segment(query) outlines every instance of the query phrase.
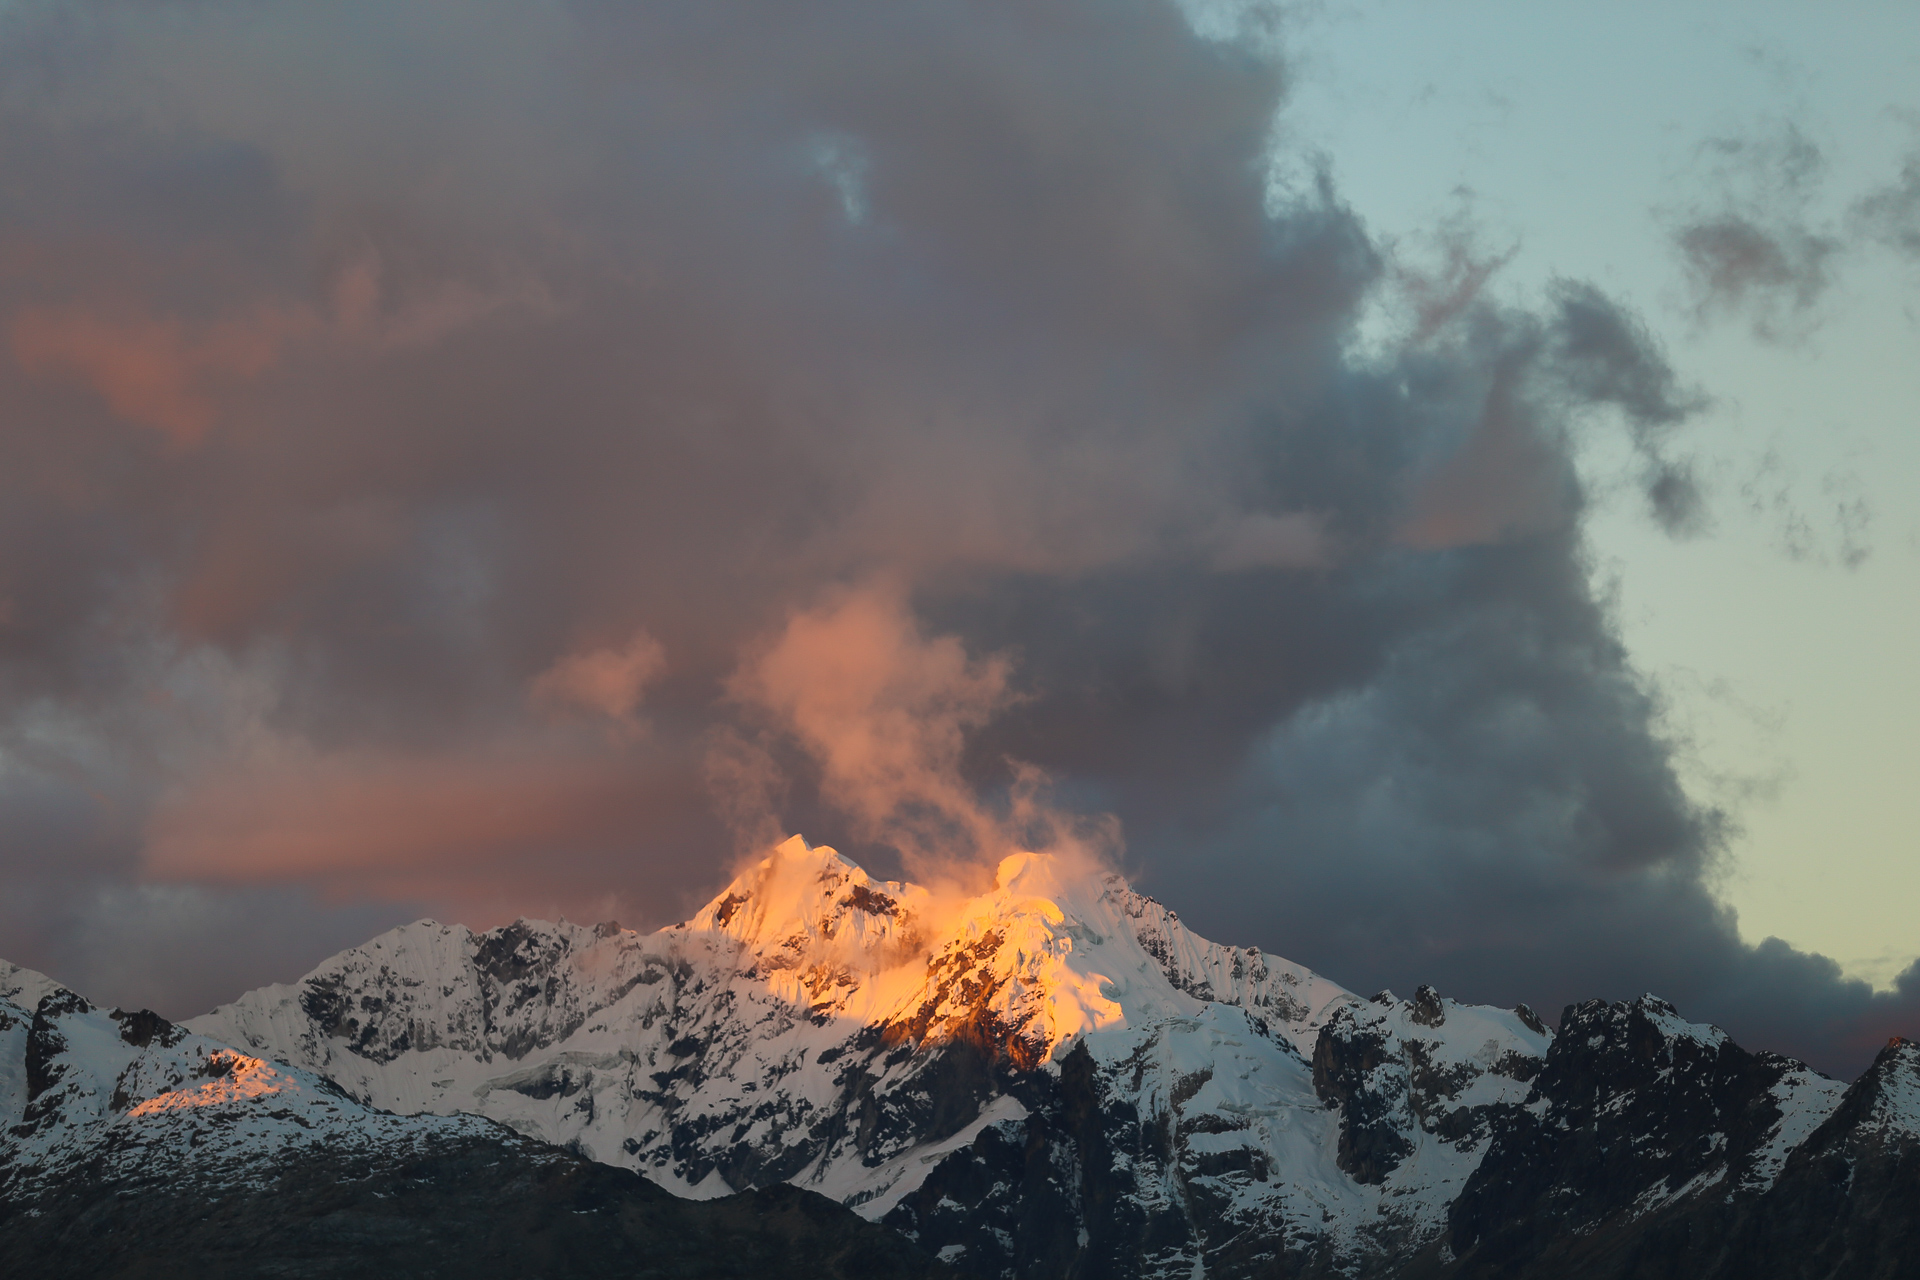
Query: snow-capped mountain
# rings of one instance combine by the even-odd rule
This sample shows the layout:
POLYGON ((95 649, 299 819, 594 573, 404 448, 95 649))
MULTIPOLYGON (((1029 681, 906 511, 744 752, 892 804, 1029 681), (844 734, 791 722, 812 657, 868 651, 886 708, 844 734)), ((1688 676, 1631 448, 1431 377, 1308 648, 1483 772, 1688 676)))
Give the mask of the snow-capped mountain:
MULTIPOLYGON (((1231 1232, 1304 1233, 1347 1240, 1434 1230, 1488 1135, 1465 1120, 1441 1139, 1407 1109, 1417 1097, 1437 1128, 1454 1109, 1518 1104, 1551 1036, 1528 1014, 1504 1010, 1375 1006, 1287 960, 1206 942, 1111 873, 1071 875, 1051 858, 1028 854, 1006 859, 991 891, 961 904, 937 904, 918 886, 876 881, 841 855, 794 838, 736 880, 689 923, 650 935, 524 921, 485 935, 422 921, 337 957, 296 986, 263 989, 191 1025, 326 1074, 369 1103, 402 1111, 474 1111, 698 1196, 791 1180, 928 1238, 945 1235, 936 1204, 902 1203, 940 1168, 965 1165, 982 1142, 1016 1141, 1057 1098, 1075 1052, 1106 1097, 1123 1098, 1169 1139, 1126 1153, 1129 1198, 1149 1217, 1180 1217, 1173 1257, 1200 1256, 1205 1234, 1186 1221, 1203 1185, 1231 1232), (1343 1115, 1322 1102, 1326 1088, 1341 1090, 1351 1112, 1390 1096, 1399 1109, 1364 1122, 1403 1126, 1404 1157, 1379 1170, 1342 1144, 1343 1115), (1377 1030, 1401 1053, 1424 1055, 1418 1091, 1404 1061, 1329 1064, 1317 1089, 1314 1056, 1328 1021, 1377 1030)), ((987 1248, 972 1228, 940 1249, 987 1248)))
MULTIPOLYGON (((847 859, 794 838, 736 879, 690 922, 652 934, 525 921, 484 934, 421 921, 330 960, 299 984, 262 989, 189 1025, 329 1077, 369 1104, 406 1112, 475 1112, 603 1161, 635 1168, 683 1195, 706 1196, 783 1181, 820 1191, 904 1232, 944 1259, 980 1273, 1056 1274, 1035 1256, 1147 1275, 1246 1270, 1266 1262, 1380 1268, 1434 1243, 1492 1144, 1535 1095, 1555 1037, 1531 1011, 1462 1006, 1423 987, 1413 1000, 1363 999, 1291 961, 1206 941, 1113 873, 1077 871, 1041 854, 1007 858, 987 894, 943 904, 915 885, 875 881, 847 859)), ((1784 1133, 1833 1105, 1835 1086, 1804 1070, 1779 1080, 1784 1133)))
MULTIPOLYGON (((85 1177, 125 1186, 142 1168, 187 1169, 202 1188, 240 1181, 250 1159, 332 1184, 413 1189, 418 1220, 488 1222, 488 1205, 523 1202, 522 1188, 628 1178, 606 1196, 672 1195, 671 1239, 693 1239, 745 1203, 766 1240, 765 1196, 803 1195, 854 1225, 807 1219, 846 1249, 904 1248, 844 1273, 917 1274, 915 1266, 993 1277, 1637 1277, 1904 1276, 1920 1220, 1920 1049, 1896 1041, 1863 1078, 1845 1087, 1785 1058, 1748 1051, 1655 998, 1570 1006, 1555 1032, 1530 1010, 1461 1005, 1426 988, 1361 997, 1281 957, 1210 943, 1116 875, 1029 853, 1002 862, 991 890, 963 901, 872 878, 845 858, 795 838, 741 875, 689 922, 650 934, 524 920, 483 934, 423 920, 332 958, 296 984, 265 988, 177 1029, 148 1014, 101 1013, 39 975, 0 965, 0 1108, 0 1244, 8 1208, 85 1177), (421 1151, 466 1152, 452 1180, 394 1173, 421 1151), (339 1153, 379 1160, 387 1181, 337 1174, 339 1153), (463 1186, 466 1200, 426 1207, 420 1186, 463 1186)), ((540 1192, 540 1230, 588 1239, 570 1190, 540 1192)), ((627 1235, 579 1259, 620 1258, 627 1235)))
POLYGON ((1745 1051, 1717 1028, 1685 1022, 1669 1003, 1646 995, 1629 1005, 1592 1000, 1568 1008, 1527 1106, 1502 1116, 1478 1174, 1450 1209, 1448 1247, 1488 1264, 1558 1267, 1560 1274, 1579 1275, 1599 1255, 1639 1248, 1664 1257, 1677 1275, 1713 1275, 1723 1243, 1767 1200, 1793 1154, 1838 1108, 1848 1088, 1780 1055, 1745 1051))
POLYGON ((1287 962, 1198 940, 1169 912, 1108 874, 1064 881, 1049 858, 1008 858, 992 891, 964 904, 939 906, 918 886, 876 881, 836 852, 794 839, 737 879, 689 923, 652 934, 524 921, 484 935, 422 921, 336 957, 296 986, 262 989, 190 1025, 236 1043, 262 1047, 328 1075, 373 1104, 404 1111, 477 1111, 605 1161, 632 1165, 683 1194, 708 1195, 782 1179, 821 1189, 877 1218, 926 1175, 929 1155, 970 1142, 982 1126, 1022 1120, 1021 1082, 1081 1043, 1130 1056, 1149 1040, 1169 1046, 1161 1073, 1186 1069, 1175 1043, 1197 1034, 1246 1048, 1251 1089, 1277 1090, 1320 1118, 1307 1064, 1323 1017, 1354 1000, 1338 986, 1287 962))

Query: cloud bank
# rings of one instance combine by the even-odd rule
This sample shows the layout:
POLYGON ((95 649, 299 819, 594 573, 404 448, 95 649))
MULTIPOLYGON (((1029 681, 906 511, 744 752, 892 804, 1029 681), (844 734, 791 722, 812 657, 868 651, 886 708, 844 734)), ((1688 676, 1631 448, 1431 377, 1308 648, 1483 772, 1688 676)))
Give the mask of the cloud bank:
MULTIPOLYGON (((0 955, 178 1015, 210 1001, 210 955, 241 985, 284 977, 392 915, 427 909, 484 924, 520 910, 670 922, 719 885, 739 848, 797 829, 894 871, 953 876, 1011 840, 1101 847, 1208 934, 1289 955, 1352 985, 1436 983, 1459 997, 1543 1006, 1652 988, 1742 1037, 1848 1071, 1920 1008, 1920 972, 1887 998, 1778 943, 1748 949, 1710 891, 1728 823, 1681 792, 1656 696, 1634 672, 1588 569, 1573 447, 1583 432, 1626 432, 1653 520, 1686 533, 1703 509, 1675 442, 1698 403, 1622 303, 1572 280, 1522 310, 1486 297, 1472 269, 1382 348, 1357 333, 1394 274, 1330 176, 1289 189, 1271 182, 1288 70, 1272 43, 1197 34, 1175 6, 1137 0, 855 4, 251 6, 208 0, 186 6, 14 6, 0 16, 0 458, 0 872, 15 908, 0 913, 0 955)), ((1870 211, 1898 241, 1902 203, 1870 211)))

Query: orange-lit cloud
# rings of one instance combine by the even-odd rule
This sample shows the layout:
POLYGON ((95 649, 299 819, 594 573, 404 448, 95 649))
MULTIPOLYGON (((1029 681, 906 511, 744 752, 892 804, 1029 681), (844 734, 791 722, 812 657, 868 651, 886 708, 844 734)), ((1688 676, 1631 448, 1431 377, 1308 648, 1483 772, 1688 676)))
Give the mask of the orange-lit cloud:
POLYGON ((551 318, 561 307, 539 274, 523 268, 493 267, 475 274, 402 281, 377 252, 367 251, 355 257, 334 274, 329 292, 331 328, 346 341, 388 350, 426 347, 470 328, 507 315, 551 318))
POLYGON ((194 326, 177 317, 142 313, 107 314, 75 306, 61 308, 32 306, 16 311, 9 329, 14 360, 29 374, 70 378, 88 386, 123 420, 158 431, 177 447, 197 445, 216 424, 218 391, 224 383, 260 375, 278 363, 287 339, 313 328, 313 318, 301 311, 262 307, 247 315, 194 326))
MULTIPOLYGON (((74 381, 91 390, 122 420, 156 431, 178 448, 199 445, 219 421, 222 392, 281 366, 290 343, 302 339, 329 339, 348 349, 387 351, 426 347, 504 314, 551 316, 559 307, 538 275, 525 269, 491 267, 481 272, 399 280, 376 253, 366 251, 333 273, 322 303, 267 301, 239 306, 214 319, 194 321, 142 302, 28 304, 14 311, 7 329, 14 361, 28 375, 74 381)), ((37 258, 72 256, 75 249, 36 243, 30 247, 37 258)), ((26 275, 0 254, 0 274, 26 275)))
POLYGON ((622 646, 597 648, 568 654, 533 680, 529 693, 535 704, 552 710, 569 709, 598 714, 626 730, 633 730, 643 691, 665 668, 666 656, 663 645, 643 630, 622 646))
POLYGON ((957 636, 925 636, 897 591, 879 586, 836 592, 822 606, 792 615, 774 642, 744 665, 731 682, 735 697, 772 713, 820 763, 827 800, 848 814, 861 838, 895 844, 922 870, 1002 855, 1005 834, 960 773, 967 733, 1013 703, 1010 662, 1005 656, 970 657, 957 636))
MULTIPOLYGON (((152 814, 145 831, 143 869, 151 879, 236 884, 307 882, 352 895, 448 899, 489 893, 526 878, 525 858, 544 850, 552 896, 579 895, 578 873, 605 859, 640 855, 685 838, 686 816, 679 798, 698 785, 670 760, 639 766, 611 755, 562 748, 424 755, 387 751, 324 752, 305 747, 286 746, 215 764, 170 793, 152 814)), ((588 888, 597 877, 603 895, 607 878, 586 870, 588 888)))
MULTIPOLYGON (((1109 818, 1083 818, 1058 812, 1044 798, 1046 778, 1039 770, 1012 761, 1013 784, 1004 806, 989 804, 962 771, 968 735, 1023 699, 1012 687, 1012 661, 1006 654, 971 657, 958 636, 927 636, 899 591, 884 583, 838 590, 813 609, 793 613, 773 643, 755 652, 730 682, 734 697, 771 715, 818 762, 824 798, 851 819, 857 837, 898 847, 913 874, 932 883, 980 881, 1007 854, 1026 847, 1097 860, 1118 848, 1118 826, 1109 818)), ((722 788, 726 803, 742 807, 778 793, 771 760, 737 737, 727 737, 709 766, 709 782, 722 788)))

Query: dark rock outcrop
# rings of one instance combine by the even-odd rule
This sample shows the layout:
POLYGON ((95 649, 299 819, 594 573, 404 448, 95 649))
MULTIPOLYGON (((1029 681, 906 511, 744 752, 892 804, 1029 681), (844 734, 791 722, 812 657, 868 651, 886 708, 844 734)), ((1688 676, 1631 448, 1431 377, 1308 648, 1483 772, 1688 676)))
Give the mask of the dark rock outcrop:
POLYGON ((1320 1031, 1313 1059, 1313 1084, 1322 1101, 1342 1111, 1338 1155, 1339 1167, 1363 1184, 1380 1184, 1414 1148, 1403 1119, 1408 1104, 1405 1076, 1388 1068, 1398 1065, 1398 1048, 1389 1032, 1379 1027, 1360 1025, 1351 1008, 1339 1010, 1320 1031))

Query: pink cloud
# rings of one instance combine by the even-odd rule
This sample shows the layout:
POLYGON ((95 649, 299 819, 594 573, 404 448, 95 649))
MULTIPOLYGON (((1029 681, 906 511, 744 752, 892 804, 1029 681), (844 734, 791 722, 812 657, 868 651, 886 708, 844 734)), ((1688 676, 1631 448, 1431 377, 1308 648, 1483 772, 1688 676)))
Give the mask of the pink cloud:
POLYGON ((16 312, 9 331, 15 361, 28 374, 65 377, 85 384, 124 420, 157 431, 178 448, 196 445, 211 431, 217 416, 216 390, 222 383, 259 376, 277 364, 288 339, 314 326, 306 312, 263 306, 246 315, 194 326, 178 318, 131 311, 115 316, 77 307, 33 307, 16 312))
POLYGON ((699 786, 689 769, 670 759, 633 760, 619 754, 558 747, 425 755, 363 749, 324 753, 302 745, 220 762, 176 789, 155 809, 145 828, 143 870, 149 879, 217 884, 302 883, 350 898, 486 901, 509 898, 537 907, 536 899, 604 898, 615 889, 658 885, 643 910, 668 913, 701 875, 701 867, 682 867, 656 880, 662 850, 688 838, 687 794, 699 786))
POLYGON ((646 631, 639 631, 625 645, 574 652, 563 657, 533 680, 529 693, 534 704, 551 710, 571 709, 600 715, 629 731, 637 727, 635 716, 645 688, 666 668, 665 648, 646 631))

